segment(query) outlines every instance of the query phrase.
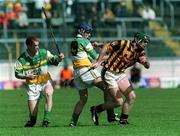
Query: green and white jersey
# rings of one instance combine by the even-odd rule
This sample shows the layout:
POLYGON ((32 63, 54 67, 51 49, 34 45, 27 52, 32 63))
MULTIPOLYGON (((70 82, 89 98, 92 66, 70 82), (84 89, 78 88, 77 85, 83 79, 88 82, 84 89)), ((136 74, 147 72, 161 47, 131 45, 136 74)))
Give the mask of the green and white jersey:
POLYGON ((77 36, 71 44, 71 53, 72 57, 73 67, 76 68, 87 66, 91 66, 92 64, 90 60, 89 55, 92 59, 96 59, 97 58, 97 54, 92 45, 90 41, 82 36, 83 35, 78 34, 77 36))
POLYGON ((37 75, 37 77, 35 79, 31 80, 27 80, 25 81, 29 84, 36 83, 44 83, 51 79, 50 74, 48 72, 48 66, 49 64, 56 65, 60 62, 59 57, 55 55, 53 55, 47 50, 43 49, 39 49, 37 53, 34 57, 29 56, 28 52, 26 51, 23 53, 21 55, 17 60, 15 63, 15 74, 18 75, 26 75, 30 74, 37 75))

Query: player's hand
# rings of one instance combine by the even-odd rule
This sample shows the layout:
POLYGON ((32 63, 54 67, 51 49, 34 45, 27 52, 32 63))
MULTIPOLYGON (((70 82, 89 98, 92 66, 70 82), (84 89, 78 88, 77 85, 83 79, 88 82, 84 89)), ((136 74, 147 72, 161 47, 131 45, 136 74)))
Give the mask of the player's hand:
POLYGON ((38 75, 30 74, 25 76, 27 80, 31 80, 36 78, 37 76, 38 75))
POLYGON ((147 56, 141 56, 139 57, 140 63, 144 65, 144 67, 148 69, 150 66, 150 64, 148 60, 147 56))
POLYGON ((92 45, 94 48, 99 47, 103 45, 103 43, 96 41, 92 42, 92 45))
POLYGON ((95 61, 91 67, 92 68, 94 69, 98 67, 99 65, 99 64, 96 60, 96 63, 95 61))
POLYGON ((141 63, 145 63, 148 62, 147 56, 140 56, 139 59, 141 63))
POLYGON ((61 53, 57 56, 62 60, 64 59, 64 55, 65 54, 61 53))

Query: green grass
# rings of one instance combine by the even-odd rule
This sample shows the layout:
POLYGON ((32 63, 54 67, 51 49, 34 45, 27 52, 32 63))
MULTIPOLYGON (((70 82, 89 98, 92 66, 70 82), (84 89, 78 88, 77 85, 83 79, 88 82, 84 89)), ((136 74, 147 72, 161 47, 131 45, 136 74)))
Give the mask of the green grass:
MULTIPOLYGON (((91 120, 90 115, 89 109, 91 105, 97 104, 103 102, 102 92, 96 89, 89 89, 89 99, 80 117, 79 122, 77 127, 73 128, 69 128, 68 125, 70 120, 74 105, 79 97, 77 91, 73 89, 62 89, 60 90, 55 90, 54 95, 54 105, 52 113, 52 122, 49 128, 41 128, 41 124, 43 116, 43 106, 44 100, 41 100, 39 107, 39 111, 37 123, 34 128, 25 128, 23 127, 28 118, 27 100, 26 91, 24 90, 12 90, 4 91, 0 92, 0 136, 53 136, 106 136, 124 136, 122 135, 129 136, 176 136, 180 135, 180 89, 140 89, 136 90, 137 99, 131 112, 129 118, 130 125, 123 126, 116 123, 111 124, 106 121, 106 114, 102 112, 100 119, 100 126, 94 126, 91 120)), ((117 107, 116 112, 120 112, 117 107)))

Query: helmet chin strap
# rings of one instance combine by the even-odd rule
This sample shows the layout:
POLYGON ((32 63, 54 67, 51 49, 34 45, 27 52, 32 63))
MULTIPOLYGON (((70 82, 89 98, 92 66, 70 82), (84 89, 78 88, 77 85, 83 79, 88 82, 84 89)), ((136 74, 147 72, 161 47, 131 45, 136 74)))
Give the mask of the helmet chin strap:
POLYGON ((143 40, 138 40, 138 44, 139 43, 143 40))

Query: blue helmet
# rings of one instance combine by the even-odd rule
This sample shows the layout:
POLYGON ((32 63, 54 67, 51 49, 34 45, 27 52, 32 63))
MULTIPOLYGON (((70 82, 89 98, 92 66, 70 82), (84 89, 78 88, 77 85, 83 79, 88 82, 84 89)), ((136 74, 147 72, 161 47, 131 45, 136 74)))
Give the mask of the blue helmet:
POLYGON ((85 22, 83 22, 78 25, 78 29, 82 29, 86 32, 87 32, 91 33, 93 29, 91 28, 93 27, 85 22))

